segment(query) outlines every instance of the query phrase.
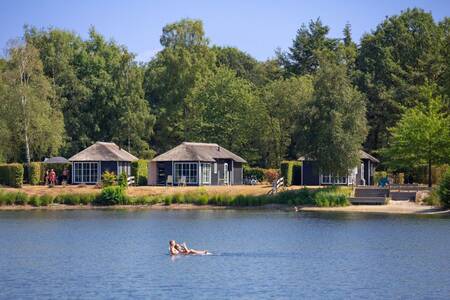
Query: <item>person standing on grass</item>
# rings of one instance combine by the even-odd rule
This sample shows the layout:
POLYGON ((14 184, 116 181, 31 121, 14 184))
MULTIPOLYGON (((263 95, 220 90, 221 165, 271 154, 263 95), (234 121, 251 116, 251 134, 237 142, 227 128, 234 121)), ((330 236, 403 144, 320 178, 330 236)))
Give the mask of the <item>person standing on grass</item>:
POLYGON ((54 169, 51 169, 49 176, 50 178, 50 185, 56 185, 56 171, 55 173, 54 169))
POLYGON ((49 175, 49 171, 50 170, 46 169, 44 177, 45 183, 45 185, 49 185, 50 180, 49 175))

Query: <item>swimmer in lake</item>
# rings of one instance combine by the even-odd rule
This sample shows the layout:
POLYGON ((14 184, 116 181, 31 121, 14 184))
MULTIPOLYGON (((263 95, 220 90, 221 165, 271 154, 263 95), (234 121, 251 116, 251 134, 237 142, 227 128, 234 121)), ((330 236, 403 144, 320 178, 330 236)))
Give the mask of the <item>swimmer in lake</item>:
POLYGON ((208 250, 199 250, 189 249, 185 243, 181 244, 177 244, 175 240, 171 240, 170 242, 169 240, 169 251, 170 255, 180 255, 178 254, 187 255, 203 255, 208 254, 208 250))

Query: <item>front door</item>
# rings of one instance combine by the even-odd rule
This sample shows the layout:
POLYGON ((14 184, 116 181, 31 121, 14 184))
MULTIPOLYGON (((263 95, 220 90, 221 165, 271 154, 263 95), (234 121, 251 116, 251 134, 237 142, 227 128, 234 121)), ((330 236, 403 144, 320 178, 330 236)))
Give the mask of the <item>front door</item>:
POLYGON ((225 185, 229 185, 229 178, 228 163, 224 163, 224 183, 225 185))

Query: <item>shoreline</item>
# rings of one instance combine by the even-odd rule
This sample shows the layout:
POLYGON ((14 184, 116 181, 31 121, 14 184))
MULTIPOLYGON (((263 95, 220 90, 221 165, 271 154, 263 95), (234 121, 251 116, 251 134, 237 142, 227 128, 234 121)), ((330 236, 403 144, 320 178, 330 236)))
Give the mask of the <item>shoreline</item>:
POLYGON ((108 206, 76 205, 54 204, 47 206, 43 206, 37 207, 29 205, 14 205, 0 206, 0 212, 5 211, 62 211, 85 210, 157 210, 161 211, 194 210, 257 210, 295 212, 331 212, 354 213, 377 213, 388 214, 411 215, 450 215, 450 210, 443 210, 439 208, 431 206, 420 205, 413 202, 397 201, 400 203, 392 203, 392 201, 386 205, 353 205, 341 207, 315 207, 307 206, 297 207, 282 205, 248 206, 243 207, 229 206, 200 205, 190 204, 172 204, 168 206, 163 204, 145 205, 120 205, 108 206))

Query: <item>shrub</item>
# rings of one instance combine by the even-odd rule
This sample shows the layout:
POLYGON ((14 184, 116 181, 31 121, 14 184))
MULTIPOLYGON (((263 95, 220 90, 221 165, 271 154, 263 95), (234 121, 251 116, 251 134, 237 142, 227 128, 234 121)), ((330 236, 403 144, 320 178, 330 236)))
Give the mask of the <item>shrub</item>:
POLYGON ((19 188, 22 186, 23 182, 24 169, 22 164, 19 164, 16 163, 12 164, 1 164, 0 167, 0 184, 1 184, 13 187, 19 188))
POLYGON ((0 190, 0 206, 5 205, 7 201, 7 193, 4 192, 0 190))
POLYGON ((99 205, 117 205, 124 204, 125 201, 126 203, 127 198, 125 194, 125 190, 122 187, 118 186, 109 186, 103 188, 101 193, 94 203, 94 204, 99 205))
POLYGON ((80 194, 79 197, 79 203, 83 205, 87 205, 91 204, 95 201, 96 195, 92 194, 80 194))
MULTIPOLYGON (((301 162, 297 161, 283 161, 280 166, 281 174, 282 177, 284 177, 284 180, 285 186, 291 186, 293 182, 293 176, 294 166, 301 166, 301 162)), ((296 168, 297 172, 299 169, 300 168, 296 168)))
POLYGON ((31 196, 29 200, 29 204, 33 206, 40 206, 40 197, 35 195, 31 196))
POLYGON ((123 172, 118 176, 117 181, 119 186, 125 189, 128 187, 128 177, 126 173, 124 172, 123 172))
POLYGON ((42 167, 41 163, 37 162, 32 162, 30 165, 29 183, 32 185, 36 185, 40 184, 41 181, 42 167))
POLYGON ((135 184, 139 186, 143 186, 147 185, 148 167, 148 160, 137 160, 139 161, 132 162, 131 165, 131 173, 135 178, 135 184))
POLYGON ((164 199, 164 205, 168 206, 172 204, 172 197, 170 196, 166 196, 164 199))
POLYGON ((431 206, 437 206, 435 207, 442 206, 438 193, 436 188, 434 188, 429 195, 425 198, 423 200, 424 203, 431 206))
POLYGON ((344 206, 345 206, 349 205, 349 201, 347 196, 346 195, 334 192, 326 191, 322 191, 324 192, 318 192, 316 193, 314 198, 316 206, 323 207, 344 206))
POLYGON ((446 207, 450 207, 450 169, 448 169, 443 176, 439 186, 437 192, 438 195, 442 206, 446 207))
POLYGON ((264 179, 264 170, 266 169, 260 168, 256 168, 258 167, 253 168, 246 165, 244 165, 243 168, 243 174, 244 178, 247 177, 255 177, 258 181, 262 182, 264 179))
POLYGON ((112 186, 116 184, 116 176, 114 173, 114 172, 105 171, 102 176, 102 186, 104 187, 108 187, 112 186))
POLYGON ((267 169, 265 170, 264 171, 264 176, 265 180, 271 183, 279 178, 279 174, 278 170, 274 169, 267 169))
POLYGON ((22 192, 18 192, 13 196, 14 198, 14 204, 17 205, 25 205, 27 204, 29 199, 28 200, 28 195, 22 192))
POLYGON ((42 206, 46 206, 53 203, 54 198, 52 196, 48 195, 44 195, 40 197, 40 204, 38 205, 42 206))
POLYGON ((66 194, 62 196, 63 200, 63 204, 70 205, 79 205, 80 203, 80 195, 72 194, 66 194))

